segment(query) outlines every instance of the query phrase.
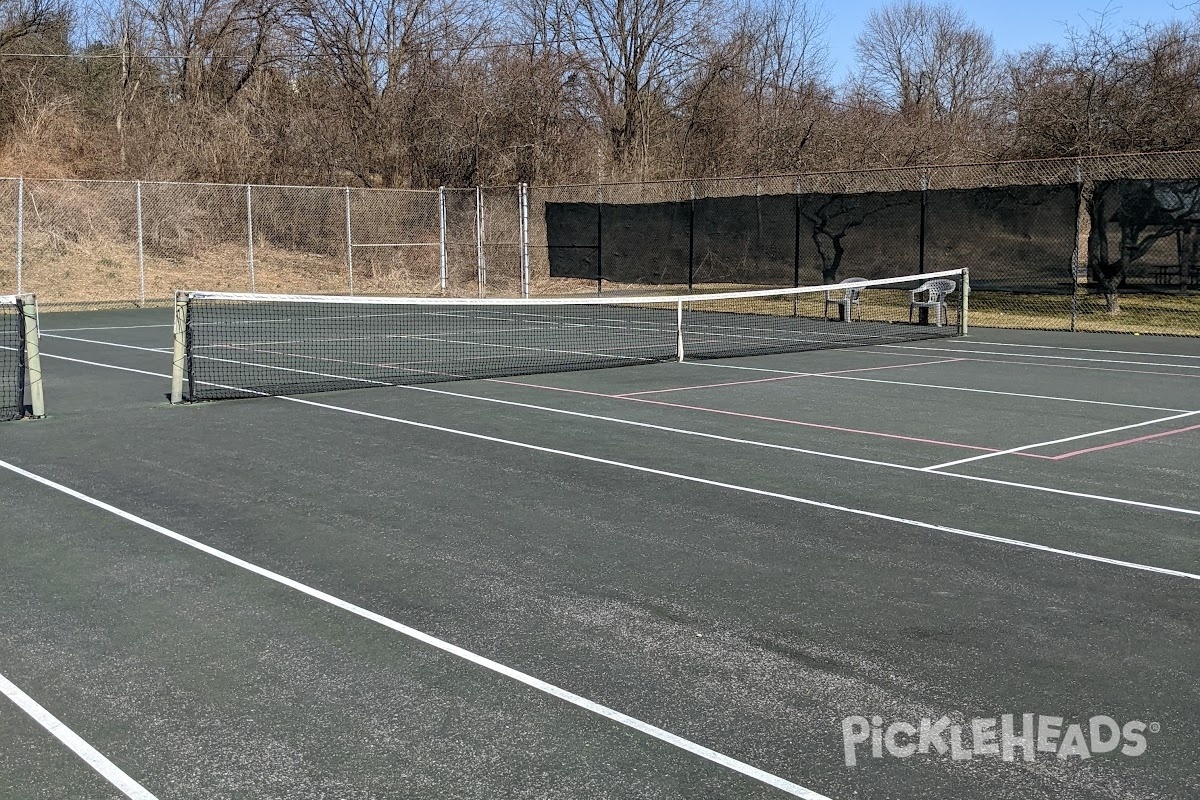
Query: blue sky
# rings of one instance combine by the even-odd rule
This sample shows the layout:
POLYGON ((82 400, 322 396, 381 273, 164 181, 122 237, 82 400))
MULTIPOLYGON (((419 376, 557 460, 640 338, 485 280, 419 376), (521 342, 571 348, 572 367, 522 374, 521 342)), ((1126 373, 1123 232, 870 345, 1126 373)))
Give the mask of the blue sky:
MULTIPOLYGON (((1080 28, 1085 22, 1094 20, 1098 11, 1107 8, 1111 17, 1119 23, 1139 21, 1189 18, 1195 11, 1183 9, 1191 0, 1129 0, 1123 3, 1107 3, 1103 0, 998 0, 969 2, 950 0, 951 4, 963 10, 967 17, 992 34, 999 51, 1018 51, 1040 43, 1053 43, 1061 41, 1066 23, 1080 28)), ((831 18, 827 35, 834 76, 840 80, 854 66, 854 41, 870 11, 884 4, 883 0, 822 0, 831 18)))

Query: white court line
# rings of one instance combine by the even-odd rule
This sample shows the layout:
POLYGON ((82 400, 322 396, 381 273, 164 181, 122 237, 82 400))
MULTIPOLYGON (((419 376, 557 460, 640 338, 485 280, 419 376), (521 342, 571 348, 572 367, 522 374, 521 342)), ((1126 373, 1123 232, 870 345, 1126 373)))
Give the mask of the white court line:
MULTIPOLYGON (((1200 510, 1152 503, 1110 496, 1093 494, 981 476, 931 470, 926 468, 891 462, 879 461, 829 452, 810 450, 771 443, 722 436, 715 434, 575 411, 436 389, 427 386, 380 384, 389 387, 438 394, 479 401, 590 419, 748 445, 784 450, 814 456, 936 475, 1027 490, 1196 516, 1200 516, 1200 510)), ((170 375, 51 354, 42 353, 46 357, 103 368, 115 369, 170 380, 170 375)))
MULTIPOLYGON (((1042 349, 1115 354, 1155 356, 1169 358, 1177 358, 1200 359, 1200 355, 1180 354, 1093 348, 1071 347, 1007 343, 977 340, 972 337, 970 341, 964 343, 991 346, 1018 347, 1032 349, 1042 349)), ((959 340, 948 340, 953 344, 959 340)))
MULTIPOLYGON (((739 366, 697 361, 683 361, 684 365, 776 373, 788 375, 826 378, 946 390, 1025 398, 1146 410, 1173 412, 1181 412, 1189 409, 1166 408, 1114 402, 993 390, 871 378, 823 373, 808 373, 785 370, 739 366)), ((946 363, 959 360, 955 359, 937 363, 946 363)))
POLYGON ((45 338, 52 338, 92 344, 105 345, 119 348, 162 353, 172 352, 168 348, 151 348, 139 346, 75 337, 52 334, 43 331, 41 335, 45 338))
MULTIPOLYGON (((898 463, 881 461, 858 457, 722 435, 582 412, 450 391, 414 385, 400 388, 566 415, 733 443, 778 450, 907 471, 929 473, 929 469, 898 463)), ((947 472, 936 472, 930 474, 1013 487, 1164 511, 1200 516, 1200 510, 1196 510, 1107 496, 1090 494, 1055 488, 947 472)))
POLYGON ((69 362, 110 369, 150 376, 159 378, 170 379, 170 375, 104 363, 46 353, 42 352, 40 357, 60 360, 69 362))
POLYGON ((0 674, 0 693, 7 697, 30 717, 123 794, 132 800, 157 800, 155 796, 113 763, 2 674, 0 674))
POLYGON ((170 328, 174 326, 170 323, 164 323, 162 324, 132 325, 126 326, 83 327, 56 329, 43 329, 42 333, 55 332, 99 331, 112 330, 144 329, 153 328, 170 328))
MULTIPOLYGON (((1099 359, 1063 356, 1042 355, 967 349, 956 347, 949 349, 955 353, 970 353, 1039 359, 1058 361, 1075 361, 1105 364, 1122 364, 1140 366, 1152 366, 1191 370, 1200 369, 1200 365, 1109 359, 1099 359)), ((934 348, 909 345, 885 344, 873 345, 874 346, 901 349, 948 351, 943 347, 934 348)), ((1151 354, 1160 356, 1163 354, 1151 354)))
POLYGON ((990 458, 1017 453, 1052 445, 1075 441, 1180 419, 1200 414, 1200 411, 1189 411, 1170 416, 1078 435, 1047 441, 1035 443, 953 461, 928 467, 924 470, 933 471, 990 458))
POLYGON ((688 475, 514 440, 395 417, 293 397, 278 397, 280 400, 343 413, 515 447, 629 470, 733 491, 895 523, 908 526, 1024 548, 1099 563, 1200 581, 1200 575, 1181 571, 1130 562, 956 528, 775 492, 688 475))
POLYGON ((319 601, 380 625, 415 640, 627 727, 765 784, 806 800, 831 800, 826 796, 638 719, 456 645, 280 574, 239 558, 159 525, 146 519, 1 460, 0 468, 22 476, 241 569, 294 590, 319 601))

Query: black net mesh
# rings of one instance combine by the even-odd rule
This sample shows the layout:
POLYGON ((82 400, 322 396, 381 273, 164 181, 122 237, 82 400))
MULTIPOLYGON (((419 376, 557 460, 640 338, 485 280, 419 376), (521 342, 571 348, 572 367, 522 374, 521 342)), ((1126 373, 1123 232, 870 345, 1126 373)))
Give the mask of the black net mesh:
POLYGON ((24 397, 26 381, 22 307, 20 303, 12 298, 0 298, 0 420, 18 419, 24 415, 25 407, 24 397))
POLYGON ((187 301, 187 366, 191 401, 498 377, 643 364, 679 358, 679 338, 687 358, 718 358, 883 344, 957 335, 958 302, 949 300, 929 325, 914 321, 911 292, 922 281, 909 277, 869 288, 839 287, 667 298, 608 298, 579 301, 454 301, 197 294, 187 301))

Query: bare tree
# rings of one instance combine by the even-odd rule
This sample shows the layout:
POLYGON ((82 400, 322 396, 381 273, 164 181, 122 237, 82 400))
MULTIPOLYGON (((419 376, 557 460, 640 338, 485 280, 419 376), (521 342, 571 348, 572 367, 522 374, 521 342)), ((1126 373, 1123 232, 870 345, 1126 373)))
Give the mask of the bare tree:
POLYGON ((914 0, 903 0, 872 11, 855 43, 861 70, 860 81, 866 91, 901 114, 956 125, 968 124, 982 111, 997 87, 998 64, 992 39, 984 30, 968 21, 963 13, 948 5, 934 5, 914 0))
POLYGON ((48 35, 60 32, 65 28, 70 17, 68 6, 60 0, 0 0, 0 52, 7 50, 13 45, 23 39, 48 35))
POLYGON ((591 90, 597 116, 608 133, 612 162, 617 169, 634 170, 639 176, 647 176, 651 166, 652 139, 670 118, 672 101, 695 61, 687 55, 711 41, 716 20, 711 0, 562 0, 556 9, 561 28, 571 36, 583 76, 591 90))
POLYGON ((827 19, 821 10, 803 0, 769 0, 764 3, 747 3, 738 9, 728 33, 707 51, 695 53, 695 65, 680 97, 678 115, 685 122, 679 139, 681 174, 710 175, 794 170, 800 167, 816 127, 826 113, 828 57, 822 38, 827 19))
POLYGON ((1017 120, 1013 146, 1017 154, 1038 155, 1094 154, 1189 146, 1200 134, 1200 120, 1193 111, 1200 105, 1200 29, 1178 23, 1115 29, 1103 14, 1093 24, 1082 30, 1069 30, 1064 48, 1042 47, 1012 59, 1008 67, 1012 112, 1017 120))

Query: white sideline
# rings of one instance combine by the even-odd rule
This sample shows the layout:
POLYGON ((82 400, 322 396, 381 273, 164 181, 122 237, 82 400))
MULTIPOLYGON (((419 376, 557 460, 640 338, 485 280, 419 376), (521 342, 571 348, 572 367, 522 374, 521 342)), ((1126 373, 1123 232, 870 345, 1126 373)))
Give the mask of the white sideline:
POLYGON ((801 377, 813 377, 887 384, 1005 396, 1044 400, 1147 410, 1174 412, 1181 412, 1188 409, 1159 407, 1075 398, 1003 391, 912 382, 819 373, 796 372, 787 370, 751 367, 696 361, 685 361, 679 363, 694 366, 776 373, 801 377))
POLYGON ((1102 430, 1046 441, 1030 444, 948 462, 924 468, 927 471, 934 471, 958 465, 1039 448, 1123 431, 1167 422, 1200 414, 1200 411, 1188 411, 1179 414, 1102 430))
MULTIPOLYGON (((1194 370, 1200 369, 1200 365, 1152 362, 1131 360, 1103 359, 1002 352, 969 349, 954 347, 948 352, 959 353, 970 353, 1049 360, 1054 361, 1074 361, 1104 364, 1121 364, 1139 366, 1145 366, 1168 367, 1177 369, 1194 370)), ((910 345, 880 344, 873 346, 900 349, 923 350, 933 350, 945 353, 949 349, 910 345)), ((1172 357, 1162 354, 1150 354, 1162 357, 1172 357)), ((1179 374, 1183 376, 1189 376, 1185 373, 1179 374)))
POLYGON ((42 333, 53 332, 95 331, 159 328, 169 328, 174 327, 169 322, 162 324, 133 325, 121 326, 110 326, 82 327, 58 329, 43 329, 42 333))
MULTIPOLYGON (((933 471, 929 468, 891 462, 879 461, 840 454, 723 436, 710 433, 666 426, 551 407, 436 389, 426 386, 398 386, 393 388, 420 391, 535 410, 687 435, 800 453, 808 455, 928 474, 933 474, 965 480, 1079 498, 1195 516, 1200 516, 1200 510, 1057 488, 980 476, 941 471, 933 471)), ((97 367, 118 370, 165 379, 171 378, 166 374, 57 355, 42 353, 45 357, 97 367)), ((143 348, 149 352, 161 352, 148 348, 143 348)))
POLYGON ((0 693, 7 697, 30 717, 123 794, 132 800, 158 800, 155 796, 113 763, 2 674, 0 674, 0 693))
POLYGON ((222 551, 124 510, 4 461, 0 459, 0 468, 22 476, 246 571, 292 589, 319 601, 380 625, 415 640, 627 727, 765 784, 806 800, 831 800, 826 796, 606 706, 377 613, 222 551))
MULTIPOLYGON (((1018 347, 1033 349, 1062 350, 1067 351, 1133 355, 1157 356, 1167 358, 1179 358, 1200 359, 1199 355, 1147 352, 1143 351, 1131 351, 1111 349, 1072 347, 1009 343, 978 340, 973 337, 965 343, 989 346, 1018 347)), ((953 344, 960 340, 947 340, 953 344)))
POLYGON ((616 467, 734 491, 896 523, 909 526, 1040 551, 1099 563, 1200 581, 1200 575, 1057 548, 910 519, 749 487, 553 448, 379 414, 307 400, 297 397, 277 397, 281 400, 455 435, 616 467))
POLYGON ((172 351, 168 348, 149 348, 142 346, 131 345, 113 342, 54 334, 42 331, 42 338, 52 338, 84 343, 110 346, 125 349, 162 353, 168 353, 172 351))

